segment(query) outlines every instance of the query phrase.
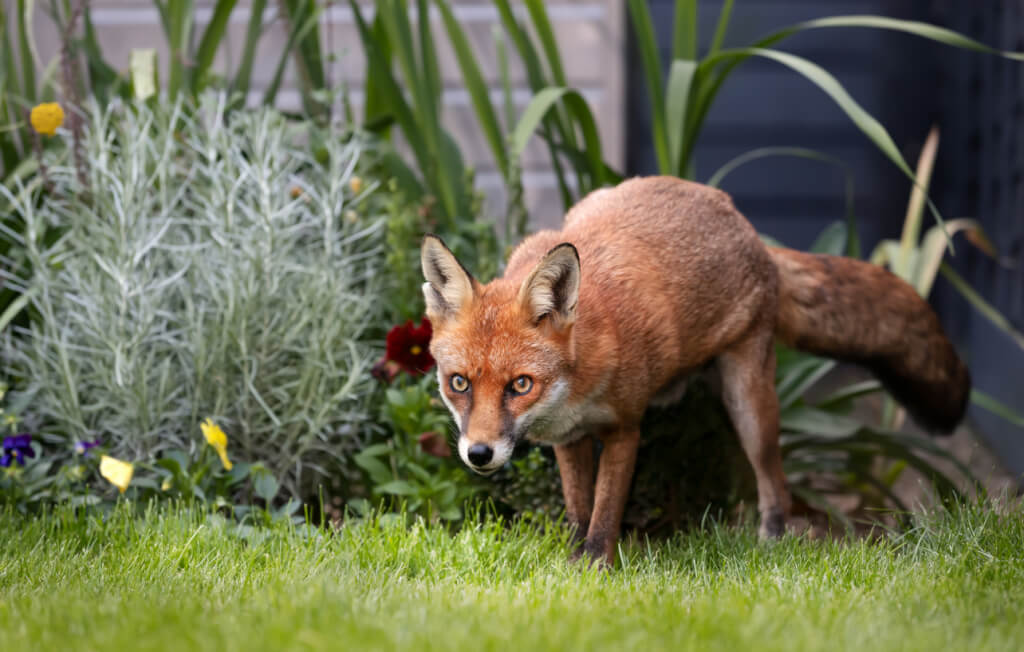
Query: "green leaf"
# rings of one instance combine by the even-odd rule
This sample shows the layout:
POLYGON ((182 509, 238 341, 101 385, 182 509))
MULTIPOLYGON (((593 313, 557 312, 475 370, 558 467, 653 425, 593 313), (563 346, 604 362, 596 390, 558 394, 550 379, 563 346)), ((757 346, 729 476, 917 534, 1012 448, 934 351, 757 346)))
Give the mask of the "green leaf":
POLYGON ((554 85, 561 86, 568 86, 568 82, 561 63, 561 58, 557 42, 547 13, 545 9, 543 0, 525 0, 526 6, 546 57, 554 85))
POLYGON ((912 249, 917 246, 923 217, 925 200, 930 182, 938 147, 939 137, 938 127, 933 126, 927 137, 919 157, 916 172, 917 184, 912 188, 909 203, 904 221, 902 234, 900 240, 900 255, 897 267, 904 269, 910 269, 909 259, 912 249))
POLYGON ((994 325, 1015 340, 1024 349, 1024 335, 1015 329, 1012 325, 995 307, 990 304, 944 261, 940 266, 940 271, 946 279, 950 281, 959 292, 987 319, 994 325))
POLYGON ((189 55, 189 47, 191 36, 191 31, 194 21, 194 0, 174 0, 167 3, 166 13, 168 34, 168 43, 170 50, 168 93, 170 100, 174 101, 185 82, 188 75, 186 60, 189 55))
POLYGON ((780 408, 784 410, 794 404, 802 397, 805 392, 833 369, 836 365, 835 361, 816 358, 809 358, 808 360, 796 364, 792 370, 777 383, 776 389, 779 399, 780 408))
POLYGON ((439 116, 441 108, 442 85, 438 62, 433 44, 434 39, 430 29, 429 8, 429 0, 417 0, 417 22, 420 51, 420 61, 424 82, 431 104, 439 116))
POLYGON ((666 127, 671 165, 673 174, 680 177, 685 177, 686 162, 683 155, 684 150, 689 148, 690 143, 685 143, 685 138, 691 89, 697 65, 695 61, 691 60, 677 59, 671 64, 666 100, 666 127))
POLYGON ((791 156, 815 160, 839 167, 843 171, 845 180, 844 187, 848 240, 845 255, 860 258, 860 247, 857 231, 857 222, 854 204, 855 198, 854 175, 849 166, 841 160, 813 149, 794 147, 765 147, 748 151, 728 161, 713 174, 706 183, 714 187, 719 187, 726 176, 742 165, 762 158, 776 156, 791 156))
POLYGON ((665 106, 661 67, 656 36, 646 0, 628 0, 628 6, 634 30, 635 37, 645 74, 652 113, 652 130, 659 171, 663 174, 671 174, 672 166, 667 141, 665 106))
POLYGON ((724 42, 730 20, 734 0, 724 0, 719 15, 714 35, 709 50, 708 54, 713 55, 720 50, 724 42))
POLYGON ((1019 61, 1024 61, 1024 53, 994 48, 972 39, 952 30, 923 22, 898 19, 872 15, 842 15, 809 20, 783 29, 769 37, 774 43, 799 31, 822 28, 837 27, 863 27, 898 31, 935 41, 950 46, 973 51, 1001 56, 1019 61))
POLYGON ((232 469, 228 474, 230 484, 235 484, 242 481, 249 476, 252 469, 252 465, 248 463, 235 463, 232 468, 232 469))
POLYGON ((441 509, 439 513, 440 518, 444 520, 455 521, 461 520, 463 517, 462 510, 457 506, 450 506, 441 509))
POLYGON ((265 469, 254 469, 251 475, 254 493, 268 503, 272 501, 279 491, 279 485, 278 481, 270 471, 265 469))
POLYGON ((287 40, 278 60, 270 82, 264 92, 263 105, 273 105, 280 87, 286 65, 291 54, 297 43, 301 41, 317 24, 317 15, 313 14, 300 21, 296 19, 291 20, 291 24, 287 40))
POLYGON ((697 0, 676 0, 675 4, 673 38, 673 59, 678 60, 682 59, 693 60, 697 59, 697 17, 698 5, 697 0))
POLYGON ((511 158, 518 159, 530 138, 546 114, 559 102, 564 102, 579 124, 583 133, 590 176, 595 180, 594 186, 598 187, 604 183, 604 165, 601 152, 601 146, 595 122, 585 100, 579 92, 568 88, 547 88, 536 94, 524 111, 512 135, 511 158))
MULTIPOLYGON (((700 64, 701 68, 710 68, 721 62, 742 59, 751 56, 766 58, 777 62, 800 74, 823 90, 851 120, 876 146, 889 159, 913 182, 917 183, 916 177, 902 156, 891 137, 882 125, 856 102, 833 76, 815 63, 792 54, 774 50, 758 48, 744 48, 724 51, 706 59, 700 64)), ((932 202, 928 199, 928 205, 933 215, 939 224, 943 224, 942 216, 932 202)))
MULTIPOLYGON (((316 91, 323 90, 326 85, 321 52, 319 24, 321 3, 314 0, 281 0, 280 5, 285 11, 289 22, 304 26, 294 44, 294 48, 296 68, 300 78, 303 104, 306 113, 311 116, 320 116, 326 109, 314 95, 316 91)), ((290 46, 287 51, 293 51, 290 46)))
POLYGON ((263 20, 263 15, 266 5, 266 0, 252 0, 249 10, 250 14, 239 67, 232 84, 232 91, 241 95, 241 100, 244 106, 251 84, 251 75, 256 53, 257 45, 262 34, 263 20))
POLYGON ((204 89, 208 81, 208 72, 218 48, 225 34, 230 15, 238 0, 218 0, 213 10, 210 21, 204 31, 195 59, 195 66, 192 78, 192 94, 197 94, 204 89))
POLYGON ((815 406, 821 409, 828 410, 833 410, 838 408, 856 398, 878 392, 883 390, 881 383, 876 380, 868 380, 849 385, 834 392, 817 402, 815 406))
MULTIPOLYGON (((545 117, 539 128, 539 134, 547 145, 552 165, 566 211, 575 201, 569 188, 562 162, 557 154, 559 145, 570 146, 576 142, 573 126, 569 122, 568 116, 564 111, 556 110, 545 117)), ((511 36, 525 68, 530 87, 534 93, 538 93, 548 86, 542 70, 539 55, 526 31, 515 18, 508 0, 494 0, 499 12, 502 24, 511 36)), ((578 188, 583 189, 586 182, 584 173, 577 168, 578 188)), ((510 161, 515 157, 510 152, 510 161)))
POLYGON ((126 85, 118 72, 106 62, 92 21, 90 8, 86 4, 83 8, 83 15, 84 33, 82 42, 88 70, 88 77, 91 90, 100 101, 101 105, 106 105, 112 95, 121 95, 125 100, 126 85))
POLYGON ((843 255, 846 248, 848 230, 847 225, 840 221, 836 221, 827 226, 819 235, 809 249, 810 252, 839 256, 843 255))
POLYGON ((418 494, 417 488, 411 484, 403 480, 395 480, 378 485, 375 489, 376 493, 380 493, 403 496, 414 496, 418 494))
POLYGON ((1024 416, 1018 413, 1008 406, 1002 403, 993 397, 974 388, 971 393, 971 401, 984 409, 997 415, 1018 427, 1024 428, 1024 416))
POLYGON ((391 469, 385 464, 375 457, 360 454, 354 457, 355 464, 366 472, 372 482, 376 484, 380 484, 389 481, 392 477, 391 469))
POLYGON ((22 293, 8 305, 0 316, 0 332, 4 331, 9 323, 22 311, 33 297, 38 291, 38 287, 33 287, 27 291, 22 293))
MULTIPOLYGON (((35 75, 35 59, 33 55, 32 40, 32 28, 34 9, 34 0, 17 0, 17 28, 19 48, 19 57, 22 69, 21 88, 21 95, 31 104, 35 104, 37 100, 37 87, 35 75)), ((6 32, 1 36, 6 40, 7 36, 6 32)))
POLYGON ((997 258, 994 246, 985 234, 980 223, 975 220, 966 218, 958 218, 946 222, 945 228, 935 226, 928 230, 918 248, 913 248, 907 258, 908 267, 913 262, 912 272, 906 280, 914 285, 921 297, 928 297, 946 251, 946 241, 961 231, 967 231, 969 241, 973 243, 981 250, 992 258, 997 258))
POLYGON ((835 438, 847 437, 855 433, 861 428, 861 424, 857 420, 809 406, 795 406, 783 413, 780 420, 783 431, 835 438))
POLYGON ((492 152, 496 164, 503 176, 507 178, 509 161, 505 146, 505 138, 489 95, 489 89, 477 63, 477 59, 462 28, 445 0, 437 0, 437 5, 461 70, 465 86, 470 95, 478 122, 492 152))

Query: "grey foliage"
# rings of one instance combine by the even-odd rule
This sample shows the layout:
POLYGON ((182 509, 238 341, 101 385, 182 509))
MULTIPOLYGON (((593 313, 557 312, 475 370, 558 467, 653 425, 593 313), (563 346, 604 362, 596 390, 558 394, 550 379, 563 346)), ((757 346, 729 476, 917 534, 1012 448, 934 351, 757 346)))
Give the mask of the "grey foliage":
POLYGON ((209 94, 191 111, 180 105, 92 108, 86 146, 91 165, 88 188, 79 187, 71 168, 56 161, 51 170, 54 187, 40 198, 0 188, 23 218, 23 231, 6 234, 24 247, 33 271, 30 278, 5 279, 32 290, 30 326, 4 334, 3 351, 8 373, 25 380, 29 398, 24 417, 58 439, 102 438, 115 456, 138 461, 150 460, 163 450, 200 445, 199 421, 210 416, 229 434, 229 455, 243 461, 263 460, 293 494, 310 488, 329 469, 345 468, 367 425, 368 367, 375 353, 368 329, 380 323, 381 304, 376 299, 383 245, 383 217, 371 214, 370 183, 355 198, 350 180, 367 145, 334 126, 320 129, 291 122, 271 110, 226 113, 224 96, 209 94), (311 142, 323 148, 313 160, 311 142))

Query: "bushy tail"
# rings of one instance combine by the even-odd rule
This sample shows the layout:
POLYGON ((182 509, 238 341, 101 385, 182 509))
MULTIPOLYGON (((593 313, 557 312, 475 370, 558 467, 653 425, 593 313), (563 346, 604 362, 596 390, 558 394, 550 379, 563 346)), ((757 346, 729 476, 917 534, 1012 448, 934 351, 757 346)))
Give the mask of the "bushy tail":
POLYGON ((944 433, 952 431, 964 416, 971 386, 968 370, 945 335, 935 313, 910 285, 881 267, 849 258, 810 254, 779 248, 768 248, 780 274, 779 307, 777 334, 784 342, 797 349, 862 365, 874 374, 920 425, 934 432, 944 433))

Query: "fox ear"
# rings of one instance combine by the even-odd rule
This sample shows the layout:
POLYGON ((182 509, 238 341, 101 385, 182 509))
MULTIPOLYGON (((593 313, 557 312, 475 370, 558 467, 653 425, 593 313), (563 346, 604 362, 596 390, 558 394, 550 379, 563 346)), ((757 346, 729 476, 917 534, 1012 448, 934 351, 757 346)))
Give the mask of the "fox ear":
POLYGON ((535 324, 547 317, 551 318, 554 325, 561 329, 575 322, 581 274, 579 257, 576 249, 571 243, 563 243, 550 250, 535 268, 524 282, 519 292, 519 300, 535 324))
POLYGON ((426 312, 429 319, 436 325, 455 315, 473 299, 475 282, 439 237, 429 234, 424 237, 421 247, 421 265, 426 282, 422 287, 426 304, 426 312))

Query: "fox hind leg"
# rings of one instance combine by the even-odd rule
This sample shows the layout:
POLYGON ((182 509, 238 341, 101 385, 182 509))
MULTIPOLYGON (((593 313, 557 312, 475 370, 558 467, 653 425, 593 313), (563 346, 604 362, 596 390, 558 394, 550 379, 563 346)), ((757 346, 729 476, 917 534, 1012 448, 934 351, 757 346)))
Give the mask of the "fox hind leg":
POLYGON ((754 470, 758 493, 758 504, 761 521, 760 533, 762 537, 777 537, 783 534, 791 503, 782 466, 781 452, 779 444, 779 407, 775 387, 775 369, 774 334, 770 328, 762 327, 756 329, 719 356, 718 365, 722 382, 722 398, 744 450, 754 470))

